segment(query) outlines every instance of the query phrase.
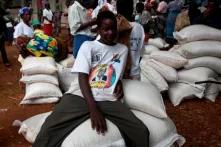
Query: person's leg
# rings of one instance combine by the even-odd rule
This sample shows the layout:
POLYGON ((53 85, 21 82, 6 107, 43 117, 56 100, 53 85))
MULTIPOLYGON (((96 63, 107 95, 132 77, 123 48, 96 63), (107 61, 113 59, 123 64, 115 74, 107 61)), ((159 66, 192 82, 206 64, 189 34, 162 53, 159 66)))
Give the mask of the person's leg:
POLYGON ((116 125, 121 133, 122 137, 123 137, 127 147, 148 147, 149 145, 149 133, 148 129, 142 122, 142 121, 137 118, 130 110, 125 104, 123 104, 119 101, 113 101, 115 102, 110 101, 108 102, 98 102, 98 104, 105 117, 116 125))
POLYGON ((52 36, 53 34, 53 25, 51 24, 49 24, 49 36, 52 36))
POLYGON ((87 41, 91 41, 95 38, 86 35, 78 34, 76 35, 74 35, 74 39, 73 44, 74 48, 73 46, 73 54, 75 58, 76 58, 81 45, 83 44, 83 42, 87 41))
POLYGON ((65 94, 61 99, 61 101, 56 105, 54 110, 51 115, 50 114, 44 123, 32 147, 60 147, 64 139, 80 124, 84 121, 89 118, 89 113, 87 105, 85 100, 82 98, 78 96, 70 94, 65 94))
POLYGON ((49 36, 52 36, 52 33, 53 29, 52 24, 44 24, 43 31, 45 32, 43 33, 49 36))
POLYGON ((76 58, 81 45, 82 45, 83 42, 86 41, 86 36, 85 35, 77 34, 78 35, 74 35, 74 39, 73 46, 74 44, 73 50, 74 48, 73 53, 74 57, 76 58))
POLYGON ((0 49, 3 62, 6 66, 9 66, 10 65, 7 57, 5 46, 5 42, 4 38, 1 38, 0 41, 0 49))

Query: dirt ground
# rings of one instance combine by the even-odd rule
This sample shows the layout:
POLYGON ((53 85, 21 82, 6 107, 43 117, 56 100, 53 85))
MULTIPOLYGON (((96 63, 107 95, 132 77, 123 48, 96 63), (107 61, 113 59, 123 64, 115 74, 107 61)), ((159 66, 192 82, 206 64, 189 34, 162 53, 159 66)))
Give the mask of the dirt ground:
MULTIPOLYGON (((51 110, 54 106, 52 104, 36 105, 28 105, 22 106, 18 104, 24 96, 24 92, 18 82, 21 76, 20 71, 19 73, 20 65, 17 60, 18 54, 15 47, 7 46, 7 50, 9 59, 12 65, 10 68, 6 68, 2 63, 2 61, 0 58, 0 147, 27 147, 31 145, 25 140, 23 136, 18 134, 18 128, 12 126, 12 122, 17 119, 20 120, 24 120, 34 115, 51 110)), ((174 122, 177 128, 179 134, 183 135, 186 139, 185 147, 221 147, 221 96, 213 103, 204 99, 198 99, 186 100, 182 102, 180 106, 174 107, 171 103, 167 98, 164 99, 166 107, 167 112, 169 116, 174 122)))

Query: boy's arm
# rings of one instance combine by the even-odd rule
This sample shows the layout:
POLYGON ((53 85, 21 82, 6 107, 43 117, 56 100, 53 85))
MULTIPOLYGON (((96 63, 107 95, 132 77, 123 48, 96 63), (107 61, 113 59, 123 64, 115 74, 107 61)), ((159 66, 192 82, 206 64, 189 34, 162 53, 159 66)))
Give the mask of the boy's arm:
POLYGON ((88 74, 83 73, 79 73, 79 83, 81 91, 83 95, 87 102, 88 107, 90 115, 92 128, 95 129, 96 129, 97 132, 100 133, 104 134, 107 130, 106 122, 104 117, 102 113, 96 103, 93 97, 90 86, 89 85, 88 79, 88 74))
POLYGON ((49 20, 47 17, 43 16, 43 19, 45 19, 51 23, 52 23, 52 20, 49 20))
POLYGON ((92 19, 91 21, 81 24, 79 28, 78 28, 76 32, 82 31, 83 30, 87 28, 96 24, 96 18, 92 19))
POLYGON ((124 97, 123 86, 121 80, 119 80, 115 88, 114 93, 114 94, 118 100, 120 100, 124 97))

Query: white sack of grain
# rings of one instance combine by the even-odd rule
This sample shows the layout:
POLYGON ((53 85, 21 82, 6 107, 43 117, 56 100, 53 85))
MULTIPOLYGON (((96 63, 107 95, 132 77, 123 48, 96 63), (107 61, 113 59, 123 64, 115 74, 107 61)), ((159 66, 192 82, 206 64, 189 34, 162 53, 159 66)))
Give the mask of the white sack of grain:
POLYGON ((164 39, 157 37, 159 38, 150 38, 148 41, 148 45, 152 45, 155 46, 160 49, 163 48, 165 48, 169 46, 170 45, 163 40, 164 39))
POLYGON ((177 69, 182 67, 189 61, 177 53, 176 52, 162 51, 155 51, 151 53, 150 56, 151 59, 154 59, 164 64, 174 68, 177 69))
POLYGON ((149 81, 154 85, 161 91, 165 91, 168 90, 168 85, 166 81, 155 69, 150 66, 145 64, 146 63, 141 60, 140 66, 141 68, 141 79, 143 82, 143 79, 147 79, 147 81, 149 81))
POLYGON ((159 91, 156 87, 151 84, 135 80, 123 80, 124 99, 123 100, 131 109, 138 110, 145 113, 152 115, 156 117, 162 118, 166 118, 167 116, 163 99, 159 91))
POLYGON ((191 42, 201 40, 212 40, 221 41, 221 30, 211 27, 204 25, 191 25, 184 28, 178 32, 174 32, 173 34, 174 38, 178 40, 178 42, 182 43, 183 44, 189 42, 191 42))
POLYGON ((20 70, 23 74, 27 75, 38 74, 54 74, 58 71, 57 70, 55 63, 55 60, 51 57, 34 57, 30 56, 25 58, 22 64, 22 66, 20 70))
POLYGON ((204 56, 206 57, 200 57, 192 59, 191 59, 187 62, 189 63, 185 65, 184 68, 186 69, 190 69, 198 67, 206 67, 211 69, 215 71, 216 73, 221 74, 221 67, 220 69, 221 62, 221 58, 214 57, 208 56, 204 56))
POLYGON ((221 42, 217 41, 196 41, 194 42, 190 42, 182 45, 176 50, 175 51, 184 57, 188 59, 190 59, 198 57, 206 56, 221 57, 221 42))
POLYGON ((187 83, 174 83, 170 85, 168 92, 170 101, 171 101, 174 106, 178 106, 184 99, 190 99, 194 97, 192 96, 196 97, 201 98, 204 96, 205 87, 204 86, 198 85, 187 83))
MULTIPOLYGON (((73 146, 80 147, 87 147, 91 146, 96 147, 126 147, 123 139, 117 127, 111 122, 107 120, 107 124, 108 132, 106 132, 105 136, 97 134, 98 133, 91 128, 91 121, 88 119, 69 134, 60 147, 69 147, 73 146), (82 133, 87 134, 82 137, 82 133)), ((174 142, 180 147, 185 143, 185 138, 178 134, 175 126, 173 122, 170 118, 162 119, 157 118, 152 116, 138 111, 132 110, 133 113, 149 128, 150 134, 149 143, 150 147, 164 147, 173 146, 174 142)), ((22 122, 17 120, 13 122, 13 126, 19 126, 19 134, 22 134, 25 138, 27 140, 31 143, 33 143, 36 137, 39 132, 41 127, 45 120, 50 114, 52 112, 42 113, 43 114, 36 115, 27 119, 22 122)))

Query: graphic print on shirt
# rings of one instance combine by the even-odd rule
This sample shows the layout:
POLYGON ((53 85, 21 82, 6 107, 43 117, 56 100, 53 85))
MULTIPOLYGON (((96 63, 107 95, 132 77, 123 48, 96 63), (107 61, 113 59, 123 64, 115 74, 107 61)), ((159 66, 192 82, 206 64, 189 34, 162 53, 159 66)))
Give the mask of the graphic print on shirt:
POLYGON ((110 64, 100 64, 96 66, 92 69, 89 77, 89 81, 91 88, 108 88, 112 86, 116 80, 116 71, 113 65, 115 63, 120 63, 119 56, 119 54, 113 54, 112 59, 111 58, 112 63, 110 64))

